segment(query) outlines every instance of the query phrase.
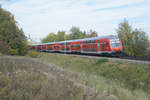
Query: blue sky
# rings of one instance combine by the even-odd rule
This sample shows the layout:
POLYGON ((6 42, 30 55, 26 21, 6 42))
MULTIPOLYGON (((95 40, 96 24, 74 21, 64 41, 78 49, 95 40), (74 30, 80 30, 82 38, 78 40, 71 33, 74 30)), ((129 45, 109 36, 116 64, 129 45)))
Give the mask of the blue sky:
POLYGON ((132 26, 133 30, 135 28, 140 28, 148 34, 150 40, 150 0, 0 0, 2 7, 10 11, 14 14, 17 21, 18 21, 20 28, 21 26, 28 37, 29 33, 31 37, 34 41, 38 41, 42 38, 46 36, 51 32, 56 32, 59 30, 64 30, 68 32, 71 27, 74 26, 80 27, 83 30, 90 31, 88 30, 92 29, 98 32, 99 36, 103 35, 116 34, 116 29, 118 28, 118 24, 124 20, 124 18, 126 18, 132 26))

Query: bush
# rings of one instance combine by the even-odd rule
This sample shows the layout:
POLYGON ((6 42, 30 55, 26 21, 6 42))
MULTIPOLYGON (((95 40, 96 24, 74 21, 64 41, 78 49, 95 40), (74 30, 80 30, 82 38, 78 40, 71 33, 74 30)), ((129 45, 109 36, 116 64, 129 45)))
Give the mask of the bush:
POLYGON ((18 55, 18 50, 16 49, 10 49, 9 52, 11 55, 18 55))
POLYGON ((145 56, 146 57, 150 57, 150 50, 146 50, 144 57, 145 56))
POLYGON ((39 57, 39 53, 35 51, 29 51, 27 55, 28 56, 34 58, 35 58, 39 57))
POLYGON ((114 80, 114 79, 120 81, 122 83, 124 83, 124 86, 132 90, 138 89, 142 89, 148 93, 150 93, 149 88, 148 90, 150 81, 149 75, 150 76, 149 70, 149 66, 137 65, 128 65, 117 63, 119 64, 108 64, 110 63, 106 64, 100 65, 98 71, 99 69, 99 75, 106 77, 106 78, 114 80))
POLYGON ((28 52, 27 42, 23 41, 21 44, 20 48, 19 49, 19 55, 22 55, 23 56, 27 54, 28 52))

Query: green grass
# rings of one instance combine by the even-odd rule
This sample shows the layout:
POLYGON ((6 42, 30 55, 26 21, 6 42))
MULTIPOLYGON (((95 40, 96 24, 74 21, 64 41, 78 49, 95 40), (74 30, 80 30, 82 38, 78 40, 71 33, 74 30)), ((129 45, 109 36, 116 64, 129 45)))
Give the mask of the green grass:
MULTIPOLYGON (((99 59, 99 60, 84 58, 74 57, 66 56, 62 56, 55 54, 47 54, 43 53, 43 56, 39 59, 48 62, 52 62, 57 65, 65 69, 68 69, 72 71, 76 72, 80 74, 85 74, 85 77, 81 79, 84 80, 88 81, 86 82, 84 82, 92 86, 96 86, 100 91, 104 91, 105 89, 110 92, 110 95, 112 93, 118 96, 125 98, 133 98, 129 100, 133 100, 134 96, 136 97, 137 96, 143 95, 143 98, 150 97, 150 72, 149 70, 150 66, 143 65, 127 64, 122 61, 121 61, 118 63, 114 63, 106 59, 99 59), (96 78, 96 79, 94 78, 95 76, 96 78)), ((123 100, 125 99, 120 99, 123 100)))

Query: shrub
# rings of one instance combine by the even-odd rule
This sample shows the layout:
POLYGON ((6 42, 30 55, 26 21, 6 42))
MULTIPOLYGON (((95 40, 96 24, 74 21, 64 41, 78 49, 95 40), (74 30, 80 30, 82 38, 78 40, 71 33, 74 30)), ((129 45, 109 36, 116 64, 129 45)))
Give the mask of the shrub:
POLYGON ((99 66, 99 75, 106 77, 106 78, 114 80, 114 79, 119 81, 124 84, 124 86, 128 88, 129 89, 133 90, 138 89, 143 89, 145 92, 150 93, 149 88, 148 90, 150 81, 149 77, 150 75, 149 70, 149 66, 138 65, 134 65, 130 64, 131 65, 119 64, 111 64, 107 63, 109 64, 104 64, 99 66))
POLYGON ((19 50, 19 55, 22 55, 23 56, 27 54, 28 52, 27 42, 23 41, 21 44, 21 47, 20 45, 18 52, 19 50))
POLYGON ((39 55, 39 53, 35 51, 29 51, 27 55, 28 56, 33 58, 37 58, 39 55))
POLYGON ((18 50, 16 49, 10 49, 9 52, 11 55, 18 55, 18 50))

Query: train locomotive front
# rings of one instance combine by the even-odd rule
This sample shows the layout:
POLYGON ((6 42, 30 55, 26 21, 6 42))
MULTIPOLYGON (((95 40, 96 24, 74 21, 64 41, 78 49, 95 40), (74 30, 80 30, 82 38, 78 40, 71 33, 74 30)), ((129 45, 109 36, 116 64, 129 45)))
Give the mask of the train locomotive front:
POLYGON ((110 54, 115 55, 120 55, 122 52, 123 48, 121 40, 116 36, 115 38, 110 39, 111 51, 113 52, 110 54))

